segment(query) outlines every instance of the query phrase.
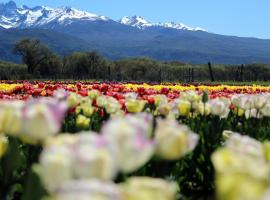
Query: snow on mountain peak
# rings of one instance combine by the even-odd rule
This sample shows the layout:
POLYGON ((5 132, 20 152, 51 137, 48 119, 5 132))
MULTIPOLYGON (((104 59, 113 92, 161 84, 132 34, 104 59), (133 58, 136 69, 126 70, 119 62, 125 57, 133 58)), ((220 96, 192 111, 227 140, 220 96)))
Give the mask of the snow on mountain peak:
MULTIPOLYGON (((102 16, 83 11, 78 10, 74 8, 68 7, 52 8, 45 6, 38 6, 31 8, 25 5, 18 7, 14 1, 10 1, 6 3, 0 3, 0 27, 7 29, 12 28, 43 27, 54 27, 55 24, 67 25, 79 20, 90 21, 109 21, 110 19, 104 16, 102 16)), ((140 16, 135 15, 131 17, 126 16, 119 20, 119 23, 129 26, 135 27, 140 29, 144 29, 152 27, 156 27, 176 29, 182 30, 197 31, 206 31, 201 28, 193 28, 188 26, 181 23, 170 22, 164 23, 152 23, 140 16)))
POLYGON ((33 8, 28 8, 30 7, 24 5, 18 8, 14 1, 9 2, 0 4, 0 26, 7 29, 10 28, 36 27, 48 24, 54 22, 65 24, 69 24, 73 22, 71 21, 78 20, 86 20, 95 21, 97 20, 106 21, 110 19, 104 16, 101 16, 87 12, 78 10, 70 7, 52 8, 45 6, 37 6, 33 8))
POLYGON ((136 16, 134 16, 130 17, 126 16, 119 20, 119 22, 125 25, 136 27, 140 29, 145 29, 149 27, 160 27, 176 29, 181 30, 198 31, 206 31, 206 30, 199 27, 193 28, 181 23, 170 22, 162 23, 152 23, 143 18, 143 17, 134 15, 136 16))
POLYGON ((133 15, 135 16, 130 17, 126 16, 119 20, 119 22, 125 25, 136 27, 141 29, 145 29, 144 28, 152 26, 154 24, 152 24, 148 21, 143 18, 144 17, 133 15))

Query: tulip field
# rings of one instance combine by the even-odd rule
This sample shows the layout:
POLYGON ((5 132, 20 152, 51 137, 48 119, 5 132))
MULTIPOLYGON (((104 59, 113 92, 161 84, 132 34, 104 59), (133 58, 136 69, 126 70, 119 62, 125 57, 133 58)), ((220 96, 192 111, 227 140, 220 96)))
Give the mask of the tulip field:
POLYGON ((0 200, 149 200, 270 200, 270 86, 264 85, 183 84, 162 84, 98 82, 62 81, 0 81, 0 200))

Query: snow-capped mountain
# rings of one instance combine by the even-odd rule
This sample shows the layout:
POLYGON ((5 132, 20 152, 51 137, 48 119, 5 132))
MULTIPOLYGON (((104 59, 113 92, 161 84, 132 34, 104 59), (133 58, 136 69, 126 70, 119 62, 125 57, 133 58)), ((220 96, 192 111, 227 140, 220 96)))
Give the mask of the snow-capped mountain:
POLYGON ((144 19, 143 17, 139 16, 134 16, 130 17, 126 16, 119 20, 120 23, 126 25, 136 27, 140 29, 144 29, 148 27, 154 26, 154 24, 144 19))
MULTIPOLYGON (((31 28, 48 27, 52 28, 58 25, 68 25, 76 21, 114 21, 107 17, 100 15, 94 14, 87 12, 68 7, 54 8, 43 6, 37 6, 33 8, 30 8, 26 6, 18 7, 14 1, 9 1, 8 3, 4 3, 0 4, 0 26, 6 29, 13 28, 31 28)), ((166 23, 153 23, 146 20, 142 17, 138 16, 134 16, 132 17, 124 17, 119 21, 114 23, 119 23, 123 25, 127 25, 141 29, 145 29, 151 27, 171 28, 173 29, 195 31, 206 31, 201 28, 192 28, 181 23, 176 23, 172 22, 166 23)))
POLYGON ((149 22, 149 21, 140 16, 135 16, 137 15, 130 17, 126 16, 119 20, 119 22, 125 25, 136 27, 140 29, 145 29, 151 27, 159 27, 176 29, 180 30, 197 31, 206 31, 206 30, 199 27, 193 28, 186 25, 182 23, 169 22, 163 23, 160 22, 156 23, 149 22))
POLYGON ((18 7, 14 1, 9 2, 0 4, 0 26, 6 29, 13 28, 42 27, 40 26, 46 25, 52 23, 58 23, 63 25, 69 24, 76 20, 85 20, 94 21, 98 20, 103 21, 107 21, 110 19, 104 16, 101 16, 87 12, 81 11, 73 8, 67 7, 56 8, 56 9, 44 6, 39 6, 32 8, 26 6, 18 7))

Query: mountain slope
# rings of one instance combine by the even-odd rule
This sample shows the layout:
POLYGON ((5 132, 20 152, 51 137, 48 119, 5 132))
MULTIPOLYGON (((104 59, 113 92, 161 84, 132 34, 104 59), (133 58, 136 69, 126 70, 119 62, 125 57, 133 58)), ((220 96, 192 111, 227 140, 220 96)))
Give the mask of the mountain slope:
POLYGON ((42 42, 49 46, 52 50, 62 55, 66 55, 76 51, 86 51, 91 49, 91 46, 96 46, 81 39, 63 33, 59 33, 55 31, 46 30, 32 29, 9 29, 7 30, 0 30, 0 60, 14 61, 19 62, 20 58, 17 56, 12 54, 12 50, 15 43, 23 38, 33 38, 38 39, 42 42))

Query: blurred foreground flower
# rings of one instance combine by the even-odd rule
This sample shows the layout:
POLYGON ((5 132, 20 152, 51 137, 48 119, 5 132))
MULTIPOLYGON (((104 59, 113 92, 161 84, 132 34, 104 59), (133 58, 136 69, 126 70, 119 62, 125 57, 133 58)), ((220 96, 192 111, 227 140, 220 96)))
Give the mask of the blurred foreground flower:
POLYGON ((98 180, 92 179, 94 180, 81 180, 71 181, 64 184, 57 190, 55 194, 53 199, 56 200, 124 200, 122 197, 122 193, 121 193, 119 188, 116 184, 108 182, 103 182, 98 180))
POLYGON ((113 143, 117 145, 118 151, 118 161, 119 167, 122 172, 129 173, 134 171, 138 169, 148 162, 153 155, 155 150, 154 142, 150 139, 150 135, 152 130, 152 116, 144 113, 139 113, 141 114, 133 115, 129 114, 124 117, 120 117, 113 119, 106 123, 102 129, 102 133, 113 143))
POLYGON ((171 160, 175 160, 181 158, 196 147, 199 137, 188 128, 187 126, 178 124, 178 122, 174 120, 168 119, 160 119, 157 121, 157 125, 155 133, 155 139, 157 143, 157 155, 165 159, 171 160))
POLYGON ((108 181, 114 179, 118 171, 117 164, 115 147, 104 137, 95 133, 90 132, 86 132, 75 135, 67 135, 69 134, 60 135, 54 138, 49 139, 45 144, 45 148, 42 153, 40 158, 41 174, 43 181, 48 190, 54 192, 64 183, 70 180, 79 179, 88 179, 95 178, 101 180, 108 181))
POLYGON ((21 137, 24 141, 35 144, 35 143, 43 141, 47 138, 52 136, 59 132, 63 120, 67 109, 67 104, 64 102, 60 102, 53 99, 45 98, 47 99, 41 99, 32 101, 27 103, 23 109, 23 128, 21 137))
POLYGON ((228 138, 224 147, 218 150, 213 154, 212 159, 216 172, 216 176, 217 196, 219 200, 258 200, 262 198, 270 187, 270 167, 269 162, 266 157, 266 149, 264 145, 254 139, 234 133, 226 131, 227 132, 223 134, 228 138))
POLYGON ((20 101, 0 101, 0 132, 8 134, 15 136, 21 133, 22 133, 22 124, 23 126, 22 117, 22 109, 24 105, 24 102, 20 101))
POLYGON ((0 131, 10 136, 17 137, 23 140, 24 142, 34 144, 41 142, 47 138, 53 136, 59 131, 67 109, 67 104, 63 101, 59 101, 55 99, 51 98, 39 98, 41 99, 30 100, 26 102, 18 101, 13 101, 9 102, 3 101, 0 102, 0 131))
POLYGON ((121 187, 124 197, 125 200, 175 200, 176 198, 176 194, 179 190, 179 189, 176 183, 170 182, 166 182, 165 180, 161 179, 146 177, 132 177, 127 180, 127 182, 122 184, 121 187))

